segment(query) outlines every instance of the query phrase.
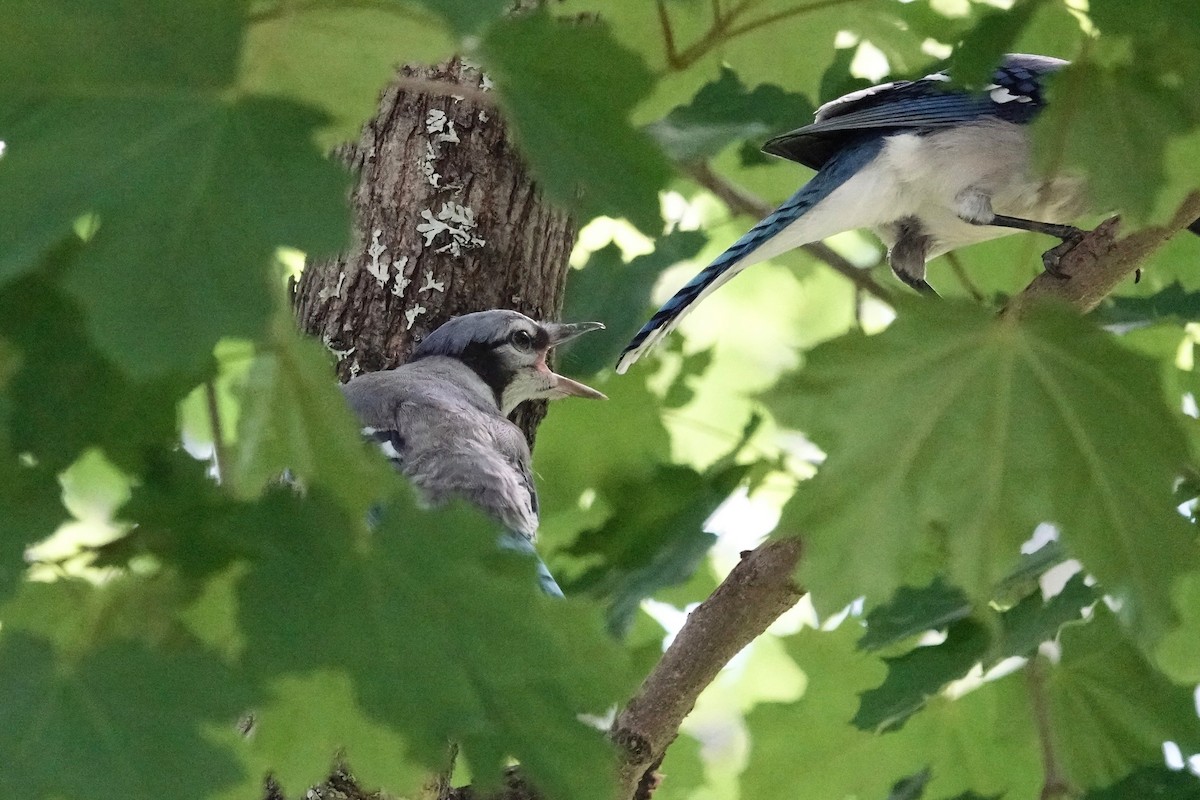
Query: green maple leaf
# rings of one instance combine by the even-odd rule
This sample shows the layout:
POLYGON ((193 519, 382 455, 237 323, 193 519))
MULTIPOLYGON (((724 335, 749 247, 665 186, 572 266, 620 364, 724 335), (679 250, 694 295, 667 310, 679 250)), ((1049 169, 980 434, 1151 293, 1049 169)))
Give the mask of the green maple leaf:
POLYGON ((612 755, 603 733, 577 720, 578 713, 602 713, 633 689, 623 656, 606 635, 599 615, 575 602, 548 599, 538 591, 533 562, 514 553, 498 551, 494 530, 470 513, 422 514, 410 508, 392 509, 369 538, 352 538, 346 525, 323 524, 318 532, 308 518, 319 509, 311 496, 307 515, 295 521, 301 536, 281 528, 267 543, 269 550, 244 576, 239 593, 241 628, 247 633, 246 663, 265 679, 332 669, 350 674, 358 702, 371 717, 399 731, 410 745, 409 756, 433 770, 443 766, 447 743, 458 742, 478 784, 496 786, 508 757, 516 757, 533 783, 551 798, 608 798, 611 792, 612 755))
POLYGON ((84 800, 125 800, 131 797, 175 797, 201 800, 220 790, 252 787, 261 777, 247 775, 230 744, 237 741, 237 720, 257 699, 255 691, 219 655, 188 635, 171 617, 180 594, 172 581, 125 577, 101 587, 65 579, 50 584, 29 582, 0 612, 0 714, 6 723, 0 730, 0 792, 9 797, 47 798, 68 797, 84 800))
POLYGON ((267 343, 251 365, 243 390, 238 439, 230 468, 230 483, 241 496, 255 496, 287 469, 304 484, 321 484, 332 490, 350 512, 364 518, 372 503, 398 486, 394 476, 375 452, 363 446, 359 426, 334 383, 328 355, 320 345, 297 334, 288 314, 279 312, 267 343))
POLYGON ((581 207, 585 215, 624 216, 648 234, 657 234, 662 226, 657 194, 671 174, 665 159, 648 135, 633 128, 628 119, 634 105, 652 90, 654 79, 641 57, 620 45, 602 21, 558 21, 541 12, 499 21, 488 29, 481 50, 489 72, 495 79, 507 117, 523 147, 522 151, 549 194, 568 207, 581 207))
POLYGON ((1061 635, 1062 659, 1049 673, 1047 687, 1057 755, 1072 783, 1088 789, 1113 784, 1141 766, 1162 764, 1162 742, 1174 741, 1187 757, 1200 752, 1200 722, 1197 718, 1192 687, 1173 685, 1164 675, 1158 672, 1126 637, 1103 602, 1096 607, 1094 619, 1087 624, 1068 626, 1061 635))
POLYGON ((832 633, 806 630, 785 640, 789 652, 808 677, 804 694, 794 703, 760 705, 746 717, 752 745, 749 763, 741 779, 742 796, 768 800, 818 797, 833 800, 887 796, 896 780, 929 769, 932 776, 925 797, 949 797, 971 790, 986 796, 1030 797, 1040 783, 1040 760, 1021 680, 1016 675, 987 684, 956 700, 938 697, 898 731, 884 734, 861 730, 850 723, 859 703, 859 694, 878 685, 884 674, 883 660, 856 649, 857 626, 845 623, 832 633))
POLYGON ((235 82, 244 26, 243 3, 231 0, 173 4, 139 0, 101 0, 82 9, 75 3, 15 1, 0 8, 0 29, 19 32, 0 55, 0 128, 8 147, 0 166, 0 283, 26 271, 85 214, 97 215, 99 228, 64 282, 85 310, 92 338, 113 360, 133 373, 154 374, 200 365, 221 335, 257 336, 271 310, 270 259, 277 246, 289 245, 314 253, 329 253, 344 244, 348 230, 345 169, 323 157, 311 139, 324 120, 321 114, 285 100, 239 92, 235 82))
POLYGON ((999 318, 979 308, 942 303, 911 305, 889 329, 874 337, 852 334, 815 349, 806 368, 780 384, 769 399, 781 423, 804 430, 830 454, 815 478, 800 488, 785 514, 780 530, 803 533, 807 549, 800 576, 821 611, 832 612, 864 593, 874 605, 904 585, 923 586, 939 573, 979 604, 990 601, 994 587, 1017 565, 1020 546, 1042 521, 1058 524, 1064 548, 1124 604, 1122 614, 1149 643, 1177 624, 1171 593, 1174 579, 1194 565, 1193 533, 1174 507, 1172 488, 1178 469, 1188 461, 1186 439, 1164 399, 1156 364, 1123 349, 1114 338, 1064 310, 1046 308, 1023 318, 999 318))

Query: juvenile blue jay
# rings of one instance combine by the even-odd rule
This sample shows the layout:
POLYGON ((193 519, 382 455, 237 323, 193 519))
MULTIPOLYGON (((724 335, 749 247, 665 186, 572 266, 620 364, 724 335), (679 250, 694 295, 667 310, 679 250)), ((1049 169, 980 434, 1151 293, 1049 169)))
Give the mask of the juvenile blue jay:
POLYGON ((850 229, 871 228, 887 246, 889 262, 897 277, 920 292, 933 292, 924 277, 927 260, 966 245, 1024 230, 1049 234, 1063 241, 1042 257, 1047 270, 1055 274, 1058 259, 1078 241, 1083 231, 1065 224, 1085 209, 1083 180, 1072 176, 1039 177, 1031 170, 1028 125, 1045 105, 1043 79, 1068 63, 1054 57, 1008 54, 980 94, 947 87, 948 75, 939 72, 914 81, 891 82, 852 93, 819 107, 814 123, 766 142, 763 151, 817 169, 817 174, 783 205, 755 226, 668 300, 635 336, 617 361, 619 374, 667 335, 693 306, 746 267, 800 246, 850 229))
MULTIPOLYGON (((501 545, 536 556, 533 545, 539 522, 538 500, 531 470, 531 454, 522 430, 506 417, 521 402, 532 399, 552 399, 569 396, 604 399, 603 393, 549 370, 545 359, 550 348, 604 325, 594 322, 574 324, 539 323, 515 311, 495 310, 467 314, 450 320, 428 335, 414 350, 409 362, 395 369, 360 375, 342 386, 345 397, 364 425, 363 435, 376 442, 393 465, 411 481, 426 502, 434 507, 454 499, 466 499, 507 528, 501 545)), ((562 596, 561 590, 539 558, 540 583, 547 594, 562 596)))

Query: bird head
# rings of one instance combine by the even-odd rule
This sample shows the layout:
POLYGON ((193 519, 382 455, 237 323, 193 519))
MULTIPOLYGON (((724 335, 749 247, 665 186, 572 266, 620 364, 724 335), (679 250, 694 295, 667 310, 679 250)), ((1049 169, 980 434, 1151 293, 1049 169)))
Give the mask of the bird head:
POLYGON ((491 389, 502 412, 507 415, 522 401, 534 399, 554 399, 570 396, 605 400, 601 392, 550 370, 546 359, 550 349, 590 331, 605 328, 600 322, 570 323, 538 322, 518 312, 505 310, 492 310, 463 315, 447 322, 427 336, 414 351, 412 360, 437 355, 458 359, 474 371, 491 389))

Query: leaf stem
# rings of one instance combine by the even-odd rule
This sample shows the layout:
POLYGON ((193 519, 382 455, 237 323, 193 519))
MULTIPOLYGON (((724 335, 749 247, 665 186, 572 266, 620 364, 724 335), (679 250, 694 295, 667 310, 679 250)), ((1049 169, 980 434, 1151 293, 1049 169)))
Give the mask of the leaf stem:
POLYGON ((1028 662, 1025 670, 1028 694, 1040 745, 1043 767, 1043 785, 1040 795, 1040 800, 1058 800, 1072 796, 1073 792, 1059 765, 1054 744, 1048 697, 1046 691, 1046 659, 1039 655, 1034 655, 1028 662))
POLYGON ((665 59, 668 65, 676 68, 677 56, 673 33, 668 12, 666 8, 664 0, 657 0, 657 10, 662 33, 665 53, 665 59))
POLYGON ((860 1, 861 0, 822 0, 803 6, 780 11, 758 19, 738 27, 728 29, 725 34, 725 41, 729 40, 783 20, 809 12, 860 1))
POLYGON ((225 475, 225 470, 227 463, 227 455, 224 444, 223 429, 219 412, 219 408, 215 385, 211 378, 204 383, 206 404, 210 426, 210 431, 213 441, 213 449, 212 460, 216 483, 221 484, 225 475))
POLYGON ((968 292, 975 301, 982 303, 985 299, 984 295, 973 282, 970 278, 967 271, 956 253, 952 251, 944 255, 953 273, 964 290, 968 292))

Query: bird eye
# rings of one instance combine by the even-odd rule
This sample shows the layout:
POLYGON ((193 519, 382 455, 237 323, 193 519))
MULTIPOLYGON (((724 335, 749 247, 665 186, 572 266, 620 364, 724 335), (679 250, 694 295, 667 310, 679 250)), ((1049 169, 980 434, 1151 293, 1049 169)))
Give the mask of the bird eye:
POLYGON ((513 333, 510 338, 511 343, 518 349, 524 351, 531 349, 533 342, 533 337, 527 331, 519 330, 513 333))

